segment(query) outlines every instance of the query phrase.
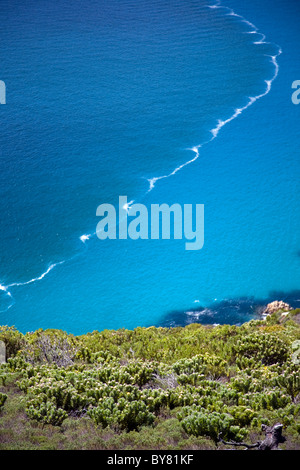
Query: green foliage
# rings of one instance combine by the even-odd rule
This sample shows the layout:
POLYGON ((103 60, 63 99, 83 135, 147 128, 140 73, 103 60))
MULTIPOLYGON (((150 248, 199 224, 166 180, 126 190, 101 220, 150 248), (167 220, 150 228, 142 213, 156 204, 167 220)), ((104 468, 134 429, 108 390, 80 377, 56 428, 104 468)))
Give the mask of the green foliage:
POLYGON ((119 435, 141 432, 141 436, 147 436, 144 446, 149 445, 149 435, 144 429, 149 426, 149 433, 162 423, 172 421, 176 436, 194 446, 198 438, 206 445, 217 441, 220 431, 224 439, 243 440, 249 432, 258 434, 262 423, 270 425, 280 421, 297 435, 300 428, 299 381, 299 365, 293 361, 293 354, 300 337, 300 326, 295 322, 281 324, 275 315, 270 321, 252 321, 239 327, 226 325, 214 327, 191 325, 184 328, 138 328, 132 331, 125 330, 96 332, 78 337, 55 330, 40 330, 23 336, 14 330, 4 329, 5 334, 21 340, 6 364, 0 367, 1 391, 9 392, 12 382, 17 386, 28 418, 46 425, 64 426, 73 419, 94 426, 95 432, 110 432, 119 435))
POLYGON ((8 369, 13 372, 20 371, 25 371, 29 366, 29 365, 24 358, 24 357, 21 356, 19 352, 17 353, 19 354, 14 357, 9 358, 7 361, 8 369))
POLYGON ((62 424, 62 422, 66 419, 68 415, 64 410, 57 408, 54 401, 49 401, 45 402, 36 400, 38 401, 33 401, 29 402, 26 411, 27 414, 30 419, 38 421, 44 424, 49 424, 58 426, 62 424))
POLYGON ((22 348, 25 343, 25 340, 23 335, 12 326, 0 326, 0 340, 4 342, 6 347, 6 357, 8 358, 16 354, 22 348))
POLYGON ((101 424, 104 428, 108 426, 116 426, 121 429, 125 429, 127 431, 138 429, 141 425, 151 425, 154 421, 155 417, 153 413, 149 412, 144 402, 140 401, 133 401, 129 402, 122 398, 116 404, 112 398, 107 398, 100 401, 99 405, 88 411, 88 414, 96 424, 101 424))
POLYGON ((4 387, 6 384, 8 375, 7 372, 7 365, 5 364, 1 364, 0 367, 0 385, 1 383, 4 387))
POLYGON ((228 413, 211 412, 210 413, 195 406, 191 407, 183 408, 181 412, 177 414, 180 421, 181 420, 184 430, 189 434, 197 436, 208 436, 216 442, 218 441, 219 434, 221 433, 223 438, 239 441, 243 440, 248 433, 236 424, 237 420, 233 416, 228 413))
MULTIPOLYGON (((209 377, 215 379, 227 374, 227 365, 226 361, 218 357, 210 355, 207 353, 203 355, 197 355, 191 358, 183 359, 178 361, 173 364, 172 369, 179 375, 184 374, 185 376, 189 376, 195 378, 199 376, 205 377, 209 377)), ((192 381, 195 382, 195 379, 192 381)))
POLYGON ((236 361, 236 365, 239 369, 243 370, 244 369, 257 369, 261 367, 262 365, 261 361, 253 357, 241 356, 237 356, 236 361))
POLYGON ((278 363, 282 363, 286 361, 289 352, 288 347, 283 340, 274 335, 257 333, 251 333, 251 334, 238 340, 235 349, 237 358, 246 358, 253 359, 260 362, 265 365, 269 365, 278 363))
POLYGON ((292 317, 300 314, 300 308, 296 308, 298 309, 291 310, 289 313, 290 317, 291 315, 292 317))
POLYGON ((0 411, 1 411, 3 407, 5 402, 7 399, 7 395, 0 392, 0 411))
POLYGON ((239 402, 240 404, 244 404, 250 406, 254 410, 260 411, 261 410, 276 410, 281 408, 285 408, 291 401, 289 397, 285 395, 279 390, 273 389, 275 390, 268 390, 262 393, 248 393, 240 397, 239 402))
POLYGON ((56 330, 39 330, 33 333, 27 334, 26 341, 22 351, 22 355, 26 361, 32 364, 35 363, 54 363, 61 367, 66 367, 73 364, 79 348, 78 341, 73 335, 68 335, 64 332, 56 330))
POLYGON ((281 374, 276 377, 275 381, 278 386, 282 389, 290 396, 293 401, 300 392, 300 382, 299 365, 293 364, 284 369, 281 374))

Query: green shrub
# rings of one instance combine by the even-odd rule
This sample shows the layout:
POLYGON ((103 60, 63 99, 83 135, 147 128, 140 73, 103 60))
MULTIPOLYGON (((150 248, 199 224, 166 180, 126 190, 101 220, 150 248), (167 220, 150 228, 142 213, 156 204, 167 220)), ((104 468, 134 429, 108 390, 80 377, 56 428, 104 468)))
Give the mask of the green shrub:
POLYGON ((7 395, 0 392, 0 411, 1 411, 3 407, 5 402, 7 399, 7 395))
MULTIPOLYGON (((258 433, 261 425, 281 422, 295 433, 300 429, 299 378, 299 365, 292 363, 292 353, 298 344, 300 333, 296 323, 272 324, 262 321, 253 321, 240 327, 232 326, 204 327, 200 325, 190 325, 185 328, 138 328, 133 331, 122 330, 97 332, 77 337, 62 332, 50 330, 27 334, 22 339, 26 344, 0 368, 1 391, 10 392, 14 382, 25 397, 21 400, 29 418, 45 425, 60 425, 67 416, 74 423, 79 421, 84 425, 93 426, 91 421, 108 430, 96 429, 94 435, 114 435, 115 430, 122 437, 119 442, 127 442, 128 430, 135 434, 144 426, 152 426, 155 419, 158 426, 173 417, 180 432, 181 445, 197 445, 199 435, 204 442, 217 442, 218 434, 222 433, 224 439, 242 440, 248 431, 258 433), (72 420, 85 415, 90 419, 72 420)), ((19 337, 16 331, 5 330, 5 334, 19 337)), ((110 446, 101 436, 101 446, 110 446)), ((145 435, 150 435, 152 429, 141 431, 145 435)))
POLYGON ((227 370, 227 365, 226 361, 218 357, 209 355, 207 353, 203 355, 197 355, 191 358, 182 359, 174 363, 172 367, 174 371, 179 375, 184 374, 187 376, 191 376, 195 377, 200 376, 206 377, 217 378, 221 376, 226 374, 227 370))
POLYGON ((289 351, 288 347, 285 342, 276 336, 269 334, 253 333, 238 340, 235 349, 237 358, 252 358, 257 361, 260 361, 264 365, 269 365, 278 363, 281 364, 287 360, 289 351))
POLYGON ((234 417, 227 413, 207 412, 196 407, 187 407, 177 414, 180 420, 184 430, 189 434, 197 436, 208 436, 216 442, 218 442, 219 435, 221 432, 223 439, 232 439, 236 441, 242 441, 248 432, 238 426, 234 417))
POLYGON ((116 426, 127 431, 138 429, 141 425, 151 425, 155 418, 153 413, 149 412, 144 402, 138 401, 127 402, 125 399, 121 398, 118 403, 114 403, 113 398, 108 398, 100 402, 98 406, 88 411, 88 414, 97 425, 101 424, 104 428, 108 426, 116 426))
POLYGON ((227 412, 234 418, 234 422, 239 426, 243 427, 251 425, 252 422, 254 418, 257 418, 258 414, 252 409, 245 406, 236 406, 228 408, 227 407, 227 412))
POLYGON ((78 340, 73 336, 59 330, 39 330, 29 335, 27 333, 26 342, 24 345, 22 353, 26 361, 32 364, 40 362, 41 363, 47 363, 51 364, 53 363, 61 367, 66 367, 73 364, 79 349, 78 340))
POLYGON ((0 326, 0 340, 1 340, 5 343, 6 349, 6 357, 9 358, 17 354, 18 351, 22 349, 25 343, 24 335, 23 335, 12 326, 0 326))
POLYGON ((65 411, 61 409, 56 407, 54 400, 45 402, 44 401, 38 402, 40 401, 31 400, 26 408, 26 412, 29 418, 40 422, 44 424, 50 424, 54 426, 60 426, 64 420, 69 416, 65 411))
POLYGON ((30 366, 23 357, 19 354, 15 356, 8 359, 7 361, 7 365, 8 369, 12 372, 14 372, 18 371, 23 372, 30 366))
POLYGON ((0 365, 0 383, 4 386, 6 385, 7 377, 8 377, 6 364, 4 365, 0 365))
POLYGON ((296 364, 292 364, 287 367, 281 374, 276 377, 275 381, 278 386, 282 389, 294 400, 300 392, 300 367, 296 364))

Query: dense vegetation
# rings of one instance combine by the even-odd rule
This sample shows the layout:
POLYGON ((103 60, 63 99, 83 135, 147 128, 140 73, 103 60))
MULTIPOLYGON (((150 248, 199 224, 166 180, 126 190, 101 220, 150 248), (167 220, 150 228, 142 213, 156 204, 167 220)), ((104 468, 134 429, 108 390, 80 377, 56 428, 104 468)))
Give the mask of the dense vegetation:
POLYGON ((300 328, 299 324, 300 310, 295 310, 285 317, 278 313, 259 321, 251 321, 239 327, 226 325, 213 327, 194 324, 181 328, 137 328, 133 331, 125 330, 95 332, 77 337, 58 330, 41 330, 23 335, 12 327, 0 327, 0 339, 6 343, 8 362, 0 367, 0 449, 80 449, 210 449, 223 448, 218 441, 219 432, 225 440, 255 442, 261 438, 261 424, 272 425, 280 421, 284 426, 283 433, 288 440, 280 448, 293 449, 300 448, 300 328))

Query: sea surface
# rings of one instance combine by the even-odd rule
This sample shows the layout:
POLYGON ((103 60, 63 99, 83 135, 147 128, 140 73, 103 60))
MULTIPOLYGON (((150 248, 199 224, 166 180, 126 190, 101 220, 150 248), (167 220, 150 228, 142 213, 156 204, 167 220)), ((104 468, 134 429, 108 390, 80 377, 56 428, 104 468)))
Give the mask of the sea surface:
POLYGON ((0 4, 0 79, 6 83, 7 105, 0 105, 0 324, 13 325, 24 332, 42 328, 59 328, 76 334, 105 329, 184 325, 192 322, 237 324, 258 317, 261 307, 271 300, 283 300, 300 307, 300 182, 300 107, 292 103, 292 82, 300 79, 300 1, 280 0, 119 0, 2 0, 0 4), (97 222, 96 209, 102 203, 117 205, 120 194, 149 208, 151 204, 205 204, 205 239, 203 249, 196 251, 185 251, 185 240, 99 240, 95 234, 97 222))

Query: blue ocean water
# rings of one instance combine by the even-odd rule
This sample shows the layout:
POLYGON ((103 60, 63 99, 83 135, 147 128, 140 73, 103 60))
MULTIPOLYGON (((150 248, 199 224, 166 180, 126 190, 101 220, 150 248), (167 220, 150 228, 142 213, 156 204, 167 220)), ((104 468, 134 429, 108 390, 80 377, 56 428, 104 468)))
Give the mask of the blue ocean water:
POLYGON ((292 82, 300 78, 299 49, 300 2, 277 0, 226 0, 222 3, 205 0, 139 0, 90 0, 27 1, 3 0, 0 5, 1 65, 0 79, 6 82, 8 103, 0 107, 1 123, 0 146, 0 225, 1 229, 0 278, 0 324, 14 325, 23 331, 45 328, 60 328, 78 334, 98 329, 159 325, 170 326, 197 321, 208 323, 240 323, 256 316, 258 307, 270 300, 281 299, 300 307, 299 205, 299 108, 291 103, 292 82), (119 194, 144 204, 201 203, 205 205, 205 242, 202 251, 185 251, 184 240, 100 240, 93 235, 97 226, 96 207, 104 202, 117 205, 119 194))

